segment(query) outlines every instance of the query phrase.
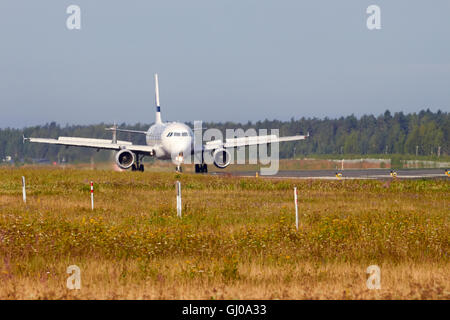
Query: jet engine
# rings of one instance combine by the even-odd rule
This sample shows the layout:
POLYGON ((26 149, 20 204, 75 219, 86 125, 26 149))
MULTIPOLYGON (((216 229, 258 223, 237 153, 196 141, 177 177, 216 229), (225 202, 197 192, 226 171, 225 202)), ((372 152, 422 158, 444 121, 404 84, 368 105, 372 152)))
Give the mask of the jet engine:
POLYGON ((130 150, 124 149, 123 149, 116 154, 116 162, 118 166, 122 169, 128 169, 135 163, 136 159, 136 155, 132 152, 130 150))
POLYGON ((213 157, 214 165, 218 168, 223 169, 230 165, 231 161, 231 157, 230 152, 223 148, 219 149, 216 149, 213 153, 213 157))

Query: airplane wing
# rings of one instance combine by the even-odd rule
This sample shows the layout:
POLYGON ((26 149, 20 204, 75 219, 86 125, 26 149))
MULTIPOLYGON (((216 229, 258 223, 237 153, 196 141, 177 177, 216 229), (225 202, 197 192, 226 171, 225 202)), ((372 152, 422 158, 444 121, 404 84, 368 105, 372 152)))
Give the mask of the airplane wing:
POLYGON ((222 140, 215 140, 207 142, 204 146, 204 150, 214 150, 218 148, 225 148, 242 147, 254 145, 274 143, 284 142, 291 141, 305 140, 309 135, 298 135, 294 136, 278 137, 275 135, 270 135, 254 136, 226 139, 224 143, 222 140))
POLYGON ((24 136, 24 141, 28 141, 36 143, 54 144, 55 145, 72 146, 85 147, 98 149, 115 150, 128 149, 128 150, 140 153, 151 153, 155 150, 153 147, 145 145, 134 145, 128 141, 122 141, 118 140, 117 143, 112 143, 112 140, 102 139, 97 139, 74 137, 64 137, 62 136, 57 139, 37 138, 25 138, 24 136))
POLYGON ((147 131, 132 130, 126 129, 122 129, 111 127, 113 128, 105 128, 105 130, 110 131, 125 132, 129 133, 142 134, 147 134, 147 131))

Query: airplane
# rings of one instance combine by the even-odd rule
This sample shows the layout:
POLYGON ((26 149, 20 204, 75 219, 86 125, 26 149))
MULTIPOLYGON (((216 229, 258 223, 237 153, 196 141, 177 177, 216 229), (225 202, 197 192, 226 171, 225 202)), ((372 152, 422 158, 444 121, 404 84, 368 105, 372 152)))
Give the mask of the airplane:
POLYGON ((214 165, 222 170, 231 163, 231 155, 228 149, 257 145, 300 140, 306 139, 309 135, 301 135, 282 137, 274 135, 263 135, 252 137, 244 137, 221 140, 208 141, 195 151, 194 144, 194 134, 192 129, 186 124, 179 122, 163 122, 161 116, 158 75, 155 73, 155 94, 156 114, 155 123, 146 131, 122 129, 115 126, 105 129, 112 131, 112 140, 61 136, 57 139, 23 137, 24 141, 58 145, 83 147, 116 151, 115 161, 119 168, 144 172, 143 157, 148 156, 165 160, 172 159, 176 167, 176 172, 182 172, 181 164, 185 161, 185 156, 195 155, 200 159, 195 165, 195 173, 207 173, 208 169, 204 159, 205 153, 211 155, 214 165), (146 145, 136 145, 129 141, 117 140, 117 132, 126 132, 136 134, 144 134, 146 138, 146 145))

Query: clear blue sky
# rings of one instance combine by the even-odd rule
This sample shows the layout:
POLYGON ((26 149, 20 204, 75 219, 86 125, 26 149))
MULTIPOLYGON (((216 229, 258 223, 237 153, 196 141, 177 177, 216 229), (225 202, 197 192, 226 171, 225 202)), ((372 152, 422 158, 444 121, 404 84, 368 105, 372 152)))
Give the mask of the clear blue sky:
POLYGON ((238 121, 308 117, 334 117, 351 114, 380 114, 385 110, 411 112, 426 108, 450 111, 450 1, 372 0, 309 0, 200 0, 143 1, 83 0, 0 0, 0 127, 20 127, 55 121, 62 124, 85 124, 114 121, 132 123, 154 121, 154 92, 153 73, 159 73, 163 120, 238 121), (81 6, 81 31, 71 31, 66 28, 66 9, 71 3, 81 6), (380 5, 382 30, 370 32, 366 26, 366 8, 372 4, 380 5))

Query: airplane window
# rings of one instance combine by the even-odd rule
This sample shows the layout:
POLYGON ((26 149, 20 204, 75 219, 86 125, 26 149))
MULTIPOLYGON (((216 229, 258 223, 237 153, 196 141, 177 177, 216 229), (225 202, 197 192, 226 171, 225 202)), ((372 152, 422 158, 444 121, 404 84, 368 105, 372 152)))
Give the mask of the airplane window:
POLYGON ((172 136, 173 133, 171 132, 167 134, 167 138, 168 137, 172 136))
POLYGON ((183 132, 182 135, 183 136, 188 136, 188 133, 187 132, 183 132))
POLYGON ((175 136, 180 136, 180 133, 179 132, 175 132, 174 135, 175 136))

